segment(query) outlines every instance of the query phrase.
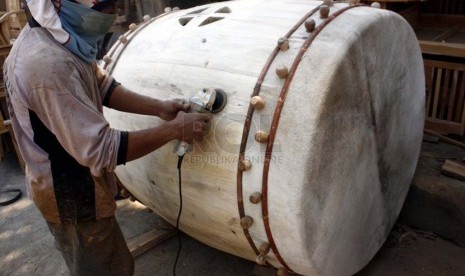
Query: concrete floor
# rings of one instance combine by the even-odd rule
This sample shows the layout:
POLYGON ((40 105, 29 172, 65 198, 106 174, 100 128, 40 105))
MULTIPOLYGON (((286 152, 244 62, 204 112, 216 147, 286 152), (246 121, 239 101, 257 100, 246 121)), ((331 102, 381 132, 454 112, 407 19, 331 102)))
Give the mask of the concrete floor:
MULTIPOLYGON (((49 232, 46 224, 31 201, 24 196, 14 204, 0 208, 0 275, 68 275, 66 266, 59 252, 55 249, 53 239, 49 232)), ((432 233, 415 230, 402 225, 396 225, 393 231, 385 244, 368 266, 357 275, 465 275, 465 249, 432 233)), ((276 275, 274 270, 257 266, 252 262, 224 253, 200 243, 183 234, 182 239, 183 247, 177 271, 177 275, 276 275)), ((117 218, 127 241, 160 225, 160 219, 154 214, 149 212, 146 207, 138 203, 133 203, 127 200, 118 201, 117 218)), ((137 258, 136 263, 136 275, 172 275, 172 268, 177 250, 177 239, 173 238, 137 258)), ((0 164, 0 189, 7 188, 20 188, 25 193, 25 182, 24 177, 14 156, 10 153, 0 164)))

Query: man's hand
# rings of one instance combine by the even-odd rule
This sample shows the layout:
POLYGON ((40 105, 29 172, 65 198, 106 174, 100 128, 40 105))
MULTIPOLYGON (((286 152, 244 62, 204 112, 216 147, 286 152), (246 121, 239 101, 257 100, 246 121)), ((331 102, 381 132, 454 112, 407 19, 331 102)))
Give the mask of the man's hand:
POLYGON ((193 140, 201 140, 208 132, 210 125, 210 114, 192 113, 186 113, 182 111, 179 111, 174 119, 167 123, 148 129, 129 132, 127 156, 126 161, 128 162, 141 157, 161 147, 170 141, 176 139, 184 141, 192 144, 193 140))
POLYGON ((187 112, 189 111, 189 107, 188 103, 184 100, 170 100, 166 101, 162 101, 160 105, 160 111, 158 114, 159 117, 167 121, 170 121, 176 118, 177 115, 179 111, 187 112))
POLYGON ((169 124, 178 132, 177 139, 184 141, 191 144, 195 140, 202 140, 207 133, 210 127, 211 116, 206 114, 194 113, 187 113, 180 111, 174 119, 169 124))

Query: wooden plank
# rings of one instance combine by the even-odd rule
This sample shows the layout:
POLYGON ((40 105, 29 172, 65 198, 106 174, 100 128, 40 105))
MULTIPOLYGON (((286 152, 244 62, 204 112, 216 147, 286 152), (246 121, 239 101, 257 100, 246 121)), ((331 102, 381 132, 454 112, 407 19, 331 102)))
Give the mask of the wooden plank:
POLYGON ((453 139, 449 138, 429 129, 424 129, 424 133, 428 133, 426 134, 437 136, 440 140, 449 144, 457 146, 461 148, 465 149, 465 144, 453 139))
POLYGON ((7 11, 12 11, 21 9, 21 5, 20 0, 6 0, 6 3, 7 11))
MULTIPOLYGON (((459 96, 457 103, 457 108, 456 115, 454 119, 454 121, 461 122, 462 116, 462 112, 463 108, 465 105, 465 96, 463 92, 461 92, 459 87, 457 87, 457 89, 459 96)), ((459 72, 459 76, 460 78, 460 74, 459 72)), ((462 75, 463 77, 463 72, 462 75)))
POLYGON ((447 106, 446 105, 448 99, 449 89, 449 82, 450 70, 445 69, 445 79, 442 88, 441 92, 440 90, 441 96, 441 106, 439 118, 441 119, 445 119, 445 111, 447 106))
POLYGON ((431 102, 433 91, 433 83, 434 67, 430 66, 427 66, 425 63, 425 81, 427 93, 426 97, 427 97, 426 101, 426 105, 425 110, 426 117, 428 117, 430 109, 431 102))
POLYGON ((429 41, 423 40, 419 40, 420 46, 422 53, 451 56, 456 57, 465 57, 465 44, 454 43, 440 42, 429 41))
POLYGON ((432 114, 432 118, 437 118, 437 110, 439 102, 440 91, 440 87, 442 76, 442 68, 438 68, 437 71, 435 87, 434 92, 433 110, 432 114))
POLYGON ((455 101, 456 95, 457 85, 458 77, 458 73, 460 73, 456 70, 454 70, 453 73, 452 82, 451 93, 449 101, 449 108, 447 118, 448 121, 452 121, 453 119, 454 109, 457 109, 457 106, 455 101))
POLYGON ((128 247, 130 251, 134 258, 135 258, 165 241, 170 238, 176 235, 176 230, 174 227, 171 229, 163 229, 157 228, 140 235, 134 238, 128 243, 128 247))
POLYGON ((425 66, 442 68, 445 69, 456 70, 461 71, 465 71, 465 64, 461 63, 446 62, 444 61, 431 60, 425 59, 424 62, 425 66))
POLYGON ((453 139, 440 134, 435 131, 428 129, 425 128, 424 130, 424 134, 425 133, 436 136, 442 141, 449 144, 465 149, 465 144, 453 139))
MULTIPOLYGON (((465 102, 463 105, 462 112, 461 125, 462 125, 460 133, 460 135, 463 135, 465 130, 465 102)), ((465 94, 465 76, 463 73, 462 75, 462 79, 459 92, 460 93, 463 95, 465 94)))
POLYGON ((441 169, 441 173, 448 176, 461 180, 465 180, 465 165, 459 163, 451 160, 446 160, 442 166, 441 169))
POLYGON ((443 120, 432 118, 427 118, 425 121, 425 128, 437 131, 437 132, 445 134, 460 134, 461 129, 462 125, 460 123, 443 120))

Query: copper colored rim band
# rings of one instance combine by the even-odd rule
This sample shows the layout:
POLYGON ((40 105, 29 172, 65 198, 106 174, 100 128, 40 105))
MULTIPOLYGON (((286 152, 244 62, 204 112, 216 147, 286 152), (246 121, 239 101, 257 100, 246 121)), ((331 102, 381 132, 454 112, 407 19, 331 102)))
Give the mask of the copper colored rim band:
POLYGON ((276 246, 270 227, 268 215, 268 202, 267 198, 268 188, 268 177, 271 155, 272 155, 273 145, 275 139, 281 113, 291 83, 302 58, 312 43, 320 32, 334 19, 339 15, 348 10, 357 7, 365 5, 355 5, 343 8, 335 12, 331 15, 313 31, 304 43, 293 63, 280 94, 273 118, 266 149, 264 164, 262 190, 262 213, 266 234, 272 250, 275 255, 280 262, 288 271, 292 271, 282 258, 276 246))
MULTIPOLYGON (((239 166, 240 163, 244 160, 244 156, 247 143, 247 139, 249 135, 252 118, 254 111, 254 109, 250 104, 249 107, 244 125, 243 135, 242 136, 240 148, 238 168, 237 173, 237 195, 238 207, 240 218, 244 218, 245 214, 243 198, 242 181, 242 177, 243 173, 239 166)), ((271 53, 260 74, 257 81, 253 91, 252 96, 257 96, 260 92, 262 83, 268 72, 274 60, 280 51, 279 46, 276 46, 272 53, 271 53)), ((288 39, 306 20, 319 10, 320 5, 305 15, 284 37, 284 38, 288 39)), ((260 253, 253 241, 248 230, 247 229, 243 229, 244 234, 256 255, 259 255, 260 253)))

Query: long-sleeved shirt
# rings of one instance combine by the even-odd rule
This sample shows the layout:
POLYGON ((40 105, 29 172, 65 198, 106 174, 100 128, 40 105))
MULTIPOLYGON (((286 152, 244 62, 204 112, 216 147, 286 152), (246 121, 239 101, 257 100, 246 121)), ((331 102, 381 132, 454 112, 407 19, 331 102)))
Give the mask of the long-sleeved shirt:
POLYGON ((28 192, 47 221, 55 223, 112 217, 116 208, 114 197, 116 193, 115 177, 113 172, 117 164, 124 163, 127 147, 127 133, 111 128, 103 115, 103 103, 108 100, 108 92, 114 84, 114 80, 95 63, 89 64, 75 56, 54 39, 44 28, 38 27, 31 28, 27 26, 16 41, 4 65, 4 79, 11 120, 18 144, 26 164, 26 177, 28 192))

